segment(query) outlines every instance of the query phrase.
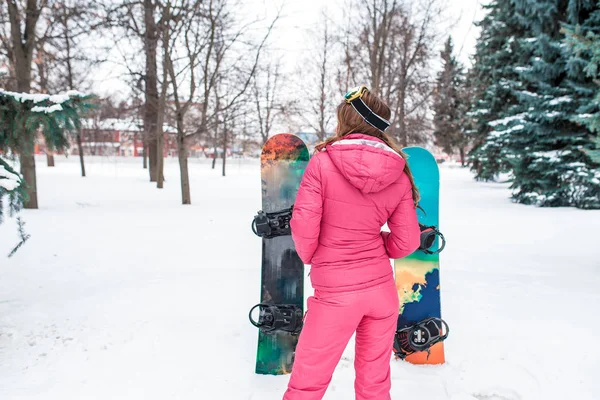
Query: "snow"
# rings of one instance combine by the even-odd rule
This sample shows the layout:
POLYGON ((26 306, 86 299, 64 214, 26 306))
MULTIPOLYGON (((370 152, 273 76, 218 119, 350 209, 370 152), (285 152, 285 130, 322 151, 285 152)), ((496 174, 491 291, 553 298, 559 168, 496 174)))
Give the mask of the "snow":
POLYGON ((510 81, 507 80, 503 78, 501 80, 500 78, 499 84, 504 88, 510 88, 510 81))
POLYGON ((515 42, 515 38, 514 36, 510 36, 507 40, 507 41, 504 47, 505 51, 509 52, 507 53, 512 53, 512 51, 511 44, 515 42))
POLYGON ((43 112, 47 114, 50 113, 57 111, 62 111, 63 109, 61 105, 59 104, 55 104, 55 105, 48 107, 37 106, 32 108, 31 111, 34 112, 43 112))
POLYGON ((525 126, 521 124, 519 124, 502 131, 492 131, 490 132, 490 136, 495 137, 500 137, 509 133, 510 133, 521 130, 525 128, 525 126))
POLYGON ((535 93, 529 91, 523 90, 525 91, 520 91, 519 93, 532 97, 536 98, 540 96, 539 95, 535 93))
POLYGON ((518 73, 527 72, 532 70, 532 68, 530 67, 515 67, 514 70, 518 73))
POLYGON ((474 116, 485 115, 489 113, 489 109, 480 109, 470 112, 466 113, 470 116, 474 116))
POLYGON ((40 94, 18 93, 18 92, 5 91, 4 89, 0 89, 0 94, 10 96, 21 102, 30 101, 37 103, 47 100, 50 95, 40 94))
POLYGON ((7 170, 4 166, 0 165, 0 187, 5 189, 10 192, 15 189, 20 185, 21 181, 21 176, 17 174, 11 172, 7 170))
POLYGON ((549 150, 551 151, 538 152, 534 152, 531 154, 537 157, 555 157, 568 155, 572 152, 569 150, 549 150))
POLYGON ((590 119, 595 117, 595 115, 593 114, 579 114, 578 117, 582 119, 590 119))
POLYGON ((572 97, 570 96, 561 96, 550 101, 548 104, 552 106, 558 105, 562 103, 568 103, 573 101, 572 97))
POLYGON ((521 113, 519 114, 510 116, 500 119, 487 122, 489 123, 487 124, 493 127, 500 125, 506 125, 513 121, 519 121, 526 117, 528 115, 525 113, 521 113))
POLYGON ((558 111, 553 111, 545 113, 545 116, 548 118, 555 118, 559 116, 563 115, 563 113, 558 111))
POLYGON ((570 154, 572 152, 568 150, 549 150, 551 151, 538 152, 534 152, 531 154, 539 159, 534 161, 554 162, 558 162, 562 160, 560 158, 570 154))
MULTIPOLYGON (((40 210, 24 210, 21 214, 31 238, 11 259, 4 257, 18 240, 13 218, 0 226, 0 400, 109 399, 215 399, 280 400, 290 376, 264 376, 253 373, 258 331, 247 321, 248 310, 259 301, 261 242, 250 230, 251 218, 260 207, 260 179, 256 160, 229 159, 227 178, 210 169, 207 161, 189 160, 193 206, 181 206, 177 159, 166 160, 166 188, 161 191, 150 183, 139 159, 87 158, 87 178, 80 178, 77 159, 55 156, 57 167, 47 168, 41 157, 37 163, 40 210)), ((446 343, 447 364, 439 366, 418 366, 392 360, 392 399, 455 400, 593 400, 600 390, 598 375, 600 297, 599 251, 597 241, 600 212, 561 208, 538 208, 511 203, 508 183, 480 183, 472 180, 470 171, 450 165, 442 166, 441 229, 449 243, 441 256, 442 317, 450 324, 450 335, 446 343)), ((353 399, 354 344, 350 341, 324 400, 353 399)), ((306 279, 307 296, 313 293, 306 279)))
POLYGON ((0 95, 5 95, 10 96, 21 102, 30 101, 34 103, 38 103, 47 100, 53 103, 58 104, 68 101, 72 97, 82 97, 85 95, 80 92, 76 91, 67 91, 66 93, 53 95, 34 93, 35 94, 27 93, 13 92, 0 89, 0 95))
POLYGON ((68 90, 65 94, 70 97, 84 97, 88 96, 84 93, 76 90, 68 90))
POLYGON ((69 100, 70 98, 71 97, 67 94, 59 94, 55 95, 51 95, 49 98, 50 101, 54 103, 61 103, 69 100))

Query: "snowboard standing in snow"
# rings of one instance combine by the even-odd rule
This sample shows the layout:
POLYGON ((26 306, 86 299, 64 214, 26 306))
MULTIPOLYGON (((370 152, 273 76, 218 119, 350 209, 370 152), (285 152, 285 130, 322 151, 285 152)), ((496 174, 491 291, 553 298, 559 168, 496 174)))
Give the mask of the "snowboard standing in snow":
POLYGON ((291 211, 304 171, 309 159, 309 152, 304 142, 293 134, 278 134, 267 140, 263 147, 261 157, 262 209, 255 218, 252 225, 253 231, 262 238, 261 302, 250 311, 250 321, 259 328, 256 373, 277 375, 291 373, 294 354, 303 318, 304 265, 296 252, 289 225, 291 211), (259 318, 257 322, 252 319, 252 311, 259 308, 259 318))
POLYGON ((408 163, 414 177, 415 183, 420 192, 421 198, 417 212, 422 233, 421 238, 421 248, 405 258, 394 260, 395 278, 400 302, 400 306, 396 338, 394 345, 394 351, 396 356, 414 364, 439 364, 445 362, 443 342, 448 333, 448 327, 441 319, 439 253, 446 243, 437 229, 439 225, 439 170, 436 160, 430 152, 421 147, 409 147, 402 150, 408 155, 408 163))

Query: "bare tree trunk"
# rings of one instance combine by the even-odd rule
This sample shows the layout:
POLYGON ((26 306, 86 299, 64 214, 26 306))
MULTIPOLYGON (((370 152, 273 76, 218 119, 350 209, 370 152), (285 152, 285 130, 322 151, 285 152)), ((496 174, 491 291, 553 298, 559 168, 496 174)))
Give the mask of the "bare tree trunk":
POLYGON ((222 172, 222 176, 226 176, 226 165, 227 153, 228 137, 228 133, 227 129, 226 120, 224 120, 223 133, 223 151, 222 172))
POLYGON ((144 126, 144 131, 147 136, 147 140, 149 163, 149 174, 151 182, 157 182, 157 162, 158 148, 157 137, 158 139, 156 121, 159 96, 158 91, 157 64, 157 55, 158 33, 154 14, 155 6, 151 0, 144 0, 144 14, 145 30, 144 45, 146 60, 145 93, 144 126))
MULTIPOLYGON (((189 69, 190 89, 189 98, 182 104, 181 98, 179 94, 179 86, 173 60, 171 57, 170 50, 174 45, 168 44, 172 34, 176 39, 178 33, 187 27, 194 19, 196 9, 179 10, 172 18, 170 12, 171 2, 168 1, 166 7, 166 21, 164 21, 162 27, 167 30, 166 36, 168 36, 164 43, 165 52, 163 68, 167 72, 170 79, 169 83, 173 90, 173 101, 175 108, 175 114, 177 133, 177 139, 178 157, 180 169, 182 204, 191 204, 191 195, 188 164, 188 153, 185 126, 185 116, 193 101, 196 88, 195 74, 196 58, 199 54, 194 42, 185 41, 186 45, 187 55, 190 62, 189 69), (174 25, 169 24, 174 20, 174 25), (178 24, 183 21, 183 25, 178 24)), ((166 94, 167 76, 165 75, 163 85, 164 85, 162 94, 166 99, 166 94)))
POLYGON ((438 26, 443 14, 440 0, 420 0, 416 8, 409 2, 401 2, 397 0, 372 0, 365 3, 364 11, 357 10, 363 16, 360 28, 354 30, 359 33, 351 35, 351 43, 347 37, 344 46, 346 55, 347 71, 350 71, 350 62, 359 59, 365 60, 364 67, 356 64, 358 76, 362 81, 370 80, 370 89, 390 105, 394 105, 394 114, 395 125, 390 129, 400 145, 407 146, 414 140, 427 134, 428 99, 431 95, 431 83, 430 74, 426 72, 429 68, 439 36, 438 26))
POLYGON ((81 142, 81 130, 79 129, 78 128, 76 136, 77 140, 77 147, 79 150, 79 165, 81 165, 81 176, 85 178, 85 162, 83 159, 83 145, 81 142))
POLYGON ((212 164, 212 169, 215 169, 218 152, 218 121, 216 125, 215 123, 215 129, 214 144, 214 148, 212 164))
POLYGON ((150 182, 157 182, 157 155, 158 151, 157 147, 157 136, 155 128, 155 123, 153 128, 148 132, 149 137, 148 152, 148 161, 150 182))
POLYGON ((158 127, 157 146, 157 188, 161 189, 164 188, 164 135, 163 130, 161 126, 158 127))
POLYGON ((53 152, 47 149, 46 148, 47 162, 47 166, 49 167, 53 167, 55 166, 55 162, 53 152))
POLYGON ((24 203, 24 207, 30 209, 37 209, 38 207, 37 189, 36 174, 36 168, 34 154, 32 148, 31 151, 23 152, 20 156, 21 173, 27 185, 27 193, 29 197, 28 201, 24 203))
POLYGON ((166 99, 168 86, 169 62, 169 49, 170 34, 171 32, 169 28, 170 8, 170 2, 168 2, 164 8, 162 13, 165 20, 161 25, 162 34, 163 50, 162 70, 163 71, 161 91, 158 105, 157 122, 157 188, 162 189, 164 185, 164 124, 166 109, 166 99))
POLYGON ((461 146, 459 150, 461 161, 461 166, 464 167, 465 167, 466 164, 465 159, 465 148, 461 146))
POLYGON ((19 10, 20 2, 13 0, 7 0, 8 11, 10 23, 11 38, 10 49, 13 56, 14 67, 17 81, 17 88, 19 92, 29 93, 31 85, 31 76, 33 52, 36 42, 35 28, 41 11, 38 7, 36 0, 27 0, 23 11, 19 10), (22 18, 25 17, 24 25, 25 31, 22 32, 22 18))
POLYGON ((185 143, 185 139, 182 134, 179 134, 177 139, 178 147, 178 156, 180 169, 181 179, 182 203, 183 205, 191 204, 191 199, 190 186, 188 165, 187 150, 185 143))
MULTIPOLYGON (((343 72, 339 69, 335 70, 332 66, 330 59, 331 50, 334 40, 343 40, 335 38, 330 32, 331 20, 327 14, 323 12, 311 39, 314 40, 314 51, 309 53, 303 63, 299 64, 297 71, 301 83, 308 80, 314 83, 313 88, 307 95, 308 96, 294 111, 316 135, 316 139, 320 142, 326 139, 331 119, 335 114, 334 105, 336 101, 331 89, 332 81, 337 81, 340 87, 344 85, 342 76, 343 72)), ((276 88, 280 70, 276 64, 275 71, 274 89, 276 88)), ((267 111, 274 109, 271 104, 267 103, 267 111)), ((273 95, 278 94, 274 90, 273 95)), ((266 85, 270 83, 269 78, 266 85)))
POLYGON ((313 107, 313 113, 318 117, 314 127, 316 131, 318 140, 323 142, 327 135, 327 126, 331 118, 331 114, 327 104, 331 103, 328 94, 328 83, 331 76, 331 66, 328 61, 328 57, 331 45, 332 38, 329 32, 329 17, 323 13, 323 27, 318 59, 317 57, 318 67, 319 95, 313 107))
POLYGON ((320 80, 319 89, 320 87, 319 106, 318 137, 319 141, 325 140, 326 134, 326 124, 328 119, 326 115, 327 94, 326 91, 327 65, 327 50, 329 38, 327 24, 326 24, 324 29, 324 35, 323 58, 322 63, 320 69, 320 80))
MULTIPOLYGON (((48 93, 48 83, 46 69, 46 65, 44 45, 44 41, 38 41, 37 46, 37 56, 34 62, 37 66, 38 70, 40 91, 41 93, 46 94, 48 93)), ((46 141, 46 149, 47 167, 54 167, 55 165, 54 155, 52 150, 46 141)))
POLYGON ((399 111, 397 119, 399 126, 398 137, 399 135, 400 142, 403 147, 408 147, 408 136, 406 126, 406 95, 404 89, 405 88, 401 88, 399 96, 399 111))
MULTIPOLYGON (((48 93, 47 84, 47 77, 46 70, 44 62, 44 55, 43 43, 40 43, 38 50, 38 61, 37 61, 39 77, 39 81, 41 93, 46 94, 48 93)), ((46 149, 47 167, 55 167, 55 162, 53 150, 49 146, 46 140, 46 149)))
POLYGON ((372 32, 372 40, 370 49, 369 60, 371 83, 370 91, 380 96, 383 96, 382 89, 383 81, 382 77, 385 64, 386 63, 387 39, 390 33, 392 18, 397 8, 397 1, 393 0, 390 6, 387 0, 383 0, 383 4, 379 4, 374 0, 372 6, 367 6, 370 16, 370 20, 372 32))
MULTIPOLYGON (((158 126, 157 147, 157 188, 161 189, 164 188, 164 134, 162 124, 162 117, 158 117, 160 122, 158 126)), ((165 107, 161 104, 161 108, 165 107)))
MULTIPOLYGON (((68 25, 69 17, 67 13, 67 9, 65 7, 64 14, 64 19, 63 19, 65 38, 66 60, 67 72, 67 76, 70 90, 75 90, 75 87, 73 74, 72 61, 73 59, 71 46, 69 26, 68 25)), ((85 167, 83 147, 82 144, 81 131, 78 129, 76 133, 76 138, 78 147, 81 170, 81 176, 84 177, 86 176, 85 167)))
MULTIPOLYGON (((36 45, 36 26, 44 3, 38 5, 36 0, 28 0, 24 3, 14 0, 7 0, 7 5, 11 36, 7 46, 9 46, 17 82, 17 91, 25 93, 30 93, 33 51, 36 45), (19 6, 24 6, 24 10, 19 10, 19 6)), ((21 168, 21 173, 27 185, 26 192, 30 200, 24 203, 24 209, 38 209, 34 145, 37 133, 29 131, 24 125, 20 127, 22 137, 19 152, 21 168)))
POLYGON ((76 137, 79 155, 80 161, 82 178, 86 176, 83 150, 81 132, 82 131, 78 130, 77 133, 76 137))
POLYGON ((145 142, 145 139, 144 141, 143 148, 143 152, 142 157, 143 155, 143 168, 146 169, 148 168, 148 162, 147 155, 148 147, 145 142))
MULTIPOLYGON (((344 29, 343 44, 343 51, 344 55, 343 62, 344 60, 345 72, 340 67, 338 79, 338 84, 341 84, 343 81, 342 92, 348 90, 350 86, 353 79, 354 72, 352 66, 351 44, 350 42, 351 34, 351 30, 350 25, 344 29)), ((346 11, 344 12, 345 20, 347 17, 346 11)))
MULTIPOLYGON (((268 132, 265 132, 265 127, 263 121, 261 102, 260 93, 257 82, 256 83, 256 77, 253 82, 254 91, 254 96, 256 108, 256 116, 258 120, 259 132, 261 136, 262 144, 263 145, 265 144, 268 138, 268 132)), ((267 78, 267 87, 269 83, 269 81, 267 78)), ((268 95, 268 88, 267 93, 268 95)), ((268 108, 268 101, 267 106, 268 108)))
MULTIPOLYGON (((221 109, 220 104, 221 106, 221 100, 219 96, 218 85, 213 92, 215 92, 216 106, 216 113, 215 111, 216 119, 215 129, 214 148, 214 152, 215 156, 214 156, 212 168, 215 169, 216 165, 216 160, 217 156, 219 136, 218 136, 220 117, 221 109)), ((223 128, 223 135, 225 138, 225 132, 223 128)), ((223 153, 223 161, 225 156, 225 153, 223 153)))

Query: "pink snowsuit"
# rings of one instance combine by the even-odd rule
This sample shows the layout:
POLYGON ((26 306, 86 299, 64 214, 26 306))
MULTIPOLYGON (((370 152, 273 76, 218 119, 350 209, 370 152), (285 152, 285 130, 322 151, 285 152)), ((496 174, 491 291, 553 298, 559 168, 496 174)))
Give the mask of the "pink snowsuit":
POLYGON ((420 244, 420 232, 409 179, 404 172, 405 160, 381 140, 365 134, 352 134, 326 147, 326 151, 315 154, 308 163, 295 202, 291 223, 292 235, 298 253, 304 264, 311 264, 310 279, 315 292, 307 301, 307 312, 304 326, 299 338, 292 373, 283 400, 317 400, 322 398, 331 380, 333 372, 351 336, 356 332, 355 391, 357 400, 389 400, 391 384, 390 375, 390 362, 399 305, 390 258, 402 258, 414 252, 420 244), (391 232, 382 232, 381 228, 387 222, 391 232))

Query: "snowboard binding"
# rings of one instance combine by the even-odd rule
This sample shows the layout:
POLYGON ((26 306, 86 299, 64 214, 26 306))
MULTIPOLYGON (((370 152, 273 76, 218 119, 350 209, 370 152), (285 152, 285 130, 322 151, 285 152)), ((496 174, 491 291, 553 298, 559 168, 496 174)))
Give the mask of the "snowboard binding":
POLYGON ((420 245, 419 250, 420 250, 427 254, 439 254, 445 247, 446 243, 445 239, 442 233, 434 226, 427 226, 420 223, 419 224, 421 232, 420 239, 420 245), (438 235, 441 241, 441 244, 438 249, 434 251, 430 250, 434 243, 436 238, 438 235))
POLYGON ((289 208, 271 213, 267 213, 261 210, 257 214, 254 218, 252 224, 252 231, 258 236, 265 238, 271 238, 279 236, 290 235, 291 233, 290 221, 292 216, 293 206, 289 208))
POLYGON ((417 352, 426 351, 429 357, 431 347, 436 344, 445 340, 448 336, 449 332, 449 328, 446 322, 439 318, 432 317, 421 321, 411 326, 398 330, 396 333, 394 341, 394 352, 395 356, 403 360, 408 356, 417 352))
MULTIPOLYGON (((427 254, 439 254, 444 248, 446 244, 445 238, 441 232, 434 226, 427 226, 423 224, 419 223, 420 231, 421 229, 420 241, 420 245, 419 250, 420 250, 427 254), (431 246, 433 246, 435 239, 439 236, 441 240, 441 246, 435 251, 430 250, 431 246)), ((416 207, 422 211, 424 215, 427 215, 425 211, 422 207, 418 206, 416 207)))
POLYGON ((249 313, 249 319, 252 324, 266 334, 273 333, 277 331, 283 331, 295 334, 299 334, 303 325, 303 312, 301 307, 295 305, 283 304, 269 304, 259 303, 252 308, 249 313), (259 318, 256 322, 252 317, 252 312, 259 307, 259 318))

